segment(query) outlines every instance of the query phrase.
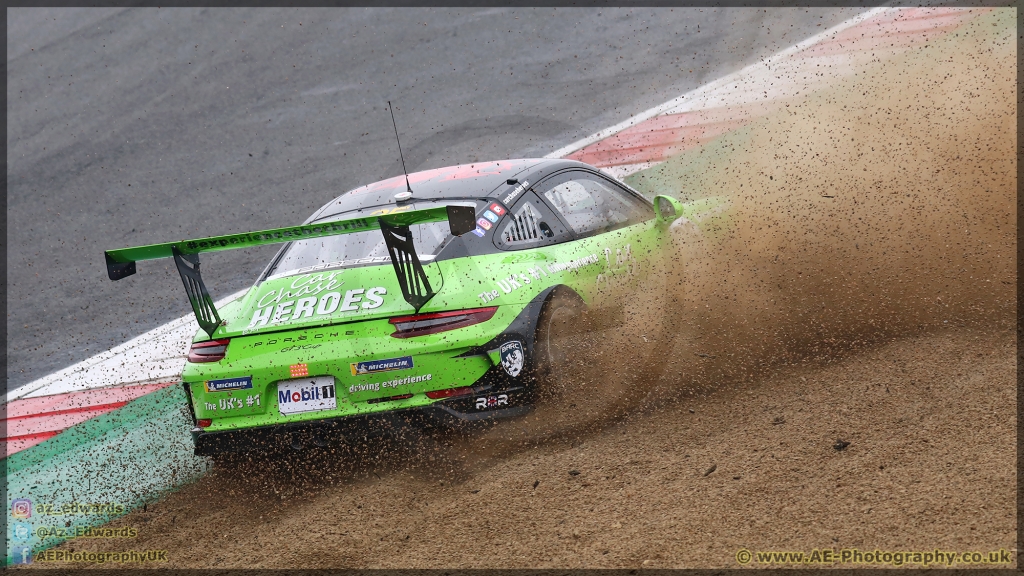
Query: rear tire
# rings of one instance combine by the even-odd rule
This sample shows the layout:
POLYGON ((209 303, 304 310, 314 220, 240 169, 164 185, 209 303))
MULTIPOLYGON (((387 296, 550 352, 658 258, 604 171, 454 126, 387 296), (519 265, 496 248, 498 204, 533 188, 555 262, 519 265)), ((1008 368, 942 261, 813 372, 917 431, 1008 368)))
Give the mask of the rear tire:
POLYGON ((646 396, 647 386, 644 381, 647 371, 641 369, 658 352, 646 335, 661 335, 662 319, 649 298, 638 306, 658 318, 652 325, 635 326, 630 320, 631 307, 614 314, 609 310, 592 310, 572 289, 558 288, 550 296, 542 308, 536 324, 531 365, 534 379, 531 396, 534 410, 514 426, 497 427, 485 436, 488 445, 494 453, 519 449, 523 443, 584 432, 621 417, 646 396))
POLYGON ((578 353, 579 341, 584 333, 583 318, 586 306, 575 294, 562 290, 556 290, 545 303, 538 320, 535 337, 535 361, 538 396, 550 395, 553 385, 560 381, 570 373, 574 357, 578 353))
POLYGON ((539 319, 535 338, 537 422, 549 433, 563 433, 571 430, 590 427, 622 412, 629 383, 615 366, 616 360, 603 355, 607 334, 593 330, 595 323, 582 300, 574 293, 563 290, 557 292, 546 302, 539 319))

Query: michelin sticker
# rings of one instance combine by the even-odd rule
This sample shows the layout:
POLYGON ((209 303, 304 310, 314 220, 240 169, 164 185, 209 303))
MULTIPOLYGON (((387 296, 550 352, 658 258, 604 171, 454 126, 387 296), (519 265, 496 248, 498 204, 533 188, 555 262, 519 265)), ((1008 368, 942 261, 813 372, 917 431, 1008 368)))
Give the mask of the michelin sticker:
POLYGON ((517 341, 512 341, 501 345, 499 349, 500 355, 501 365, 508 375, 512 377, 518 376, 523 369, 525 358, 525 353, 521 342, 517 341))
POLYGON ((246 376, 227 379, 213 380, 205 381, 205 388, 206 392, 215 392, 239 390, 252 388, 252 380, 251 376, 246 376))
POLYGON ((412 355, 398 358, 352 363, 350 365, 352 375, 363 375, 387 371, 411 369, 414 365, 412 355))

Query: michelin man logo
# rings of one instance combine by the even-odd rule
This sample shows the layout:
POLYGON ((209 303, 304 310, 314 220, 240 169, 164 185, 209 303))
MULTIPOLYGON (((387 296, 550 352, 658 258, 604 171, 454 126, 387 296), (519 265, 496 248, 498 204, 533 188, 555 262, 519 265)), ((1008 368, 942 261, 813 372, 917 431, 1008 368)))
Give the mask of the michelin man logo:
POLYGON ((504 344, 499 348, 500 354, 501 364, 503 368, 509 376, 514 377, 518 376, 523 368, 525 360, 525 353, 521 342, 517 341, 512 341, 504 344))

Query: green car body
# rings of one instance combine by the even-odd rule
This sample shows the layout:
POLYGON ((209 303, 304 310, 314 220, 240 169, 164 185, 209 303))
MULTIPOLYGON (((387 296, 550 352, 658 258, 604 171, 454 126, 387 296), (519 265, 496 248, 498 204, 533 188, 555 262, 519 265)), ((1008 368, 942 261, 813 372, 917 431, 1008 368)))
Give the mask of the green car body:
MULTIPOLYGON (((351 191, 321 209, 303 226, 381 220, 382 231, 401 216, 438 221, 439 209, 455 204, 473 208, 476 229, 457 235, 443 231, 440 243, 425 250, 421 241, 410 251, 417 267, 392 253, 333 262, 326 255, 333 240, 315 238, 289 242, 246 294, 213 314, 218 320, 196 334, 182 377, 196 426, 193 430, 197 454, 249 448, 259 439, 281 444, 300 431, 356 430, 366 434, 404 423, 436 425, 516 416, 530 410, 535 397, 534 365, 536 324, 546 302, 557 292, 574 295, 586 308, 614 310, 624 299, 641 297, 635 291, 663 261, 670 238, 669 225, 687 210, 676 200, 658 196, 655 206, 635 192, 586 165, 564 160, 514 160, 461 166, 411 174, 408 183, 400 177, 351 191), (313 264, 298 268, 284 264, 291 262, 313 264)), ((108 252, 108 267, 139 258, 141 248, 108 252)), ((360 231, 369 247, 381 231, 360 231)), ((198 246, 203 241, 184 241, 174 246, 198 246)), ((199 318, 202 307, 196 297, 191 300, 199 318)), ((167 256, 152 246, 151 257, 167 256)), ((351 239, 347 249, 363 249, 351 239)))

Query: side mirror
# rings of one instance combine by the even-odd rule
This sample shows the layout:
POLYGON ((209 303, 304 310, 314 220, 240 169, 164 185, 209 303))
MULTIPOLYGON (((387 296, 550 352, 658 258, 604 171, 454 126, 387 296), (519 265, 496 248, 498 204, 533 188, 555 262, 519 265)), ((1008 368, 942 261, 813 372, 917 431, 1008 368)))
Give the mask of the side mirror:
POLYGON ((681 202, 674 198, 664 195, 659 195, 654 198, 653 202, 657 220, 659 224, 668 225, 683 215, 683 206, 681 202))
POLYGON ((456 236, 460 236, 476 229, 477 226, 475 213, 476 213, 475 207, 471 205, 461 205, 451 204, 446 206, 449 225, 451 233, 456 236))

